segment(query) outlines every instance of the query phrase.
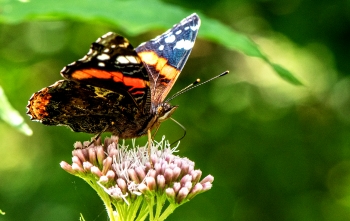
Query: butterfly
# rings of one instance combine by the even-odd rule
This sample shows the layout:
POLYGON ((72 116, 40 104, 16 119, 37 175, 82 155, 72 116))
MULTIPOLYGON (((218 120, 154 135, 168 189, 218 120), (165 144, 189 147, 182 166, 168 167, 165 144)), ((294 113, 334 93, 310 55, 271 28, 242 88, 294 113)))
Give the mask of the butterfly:
POLYGON ((149 137, 152 129, 158 128, 160 124, 172 115, 178 106, 173 106, 164 100, 176 81, 187 60, 194 45, 200 24, 200 19, 197 14, 192 14, 162 34, 151 40, 141 44, 135 50, 127 39, 113 32, 109 32, 96 40, 91 46, 87 54, 82 58, 66 66, 60 71, 64 79, 40 90, 32 95, 27 106, 27 113, 33 121, 38 121, 45 125, 64 125, 76 132, 83 132, 97 134, 104 132, 109 132, 123 139, 139 137, 148 133, 149 137))

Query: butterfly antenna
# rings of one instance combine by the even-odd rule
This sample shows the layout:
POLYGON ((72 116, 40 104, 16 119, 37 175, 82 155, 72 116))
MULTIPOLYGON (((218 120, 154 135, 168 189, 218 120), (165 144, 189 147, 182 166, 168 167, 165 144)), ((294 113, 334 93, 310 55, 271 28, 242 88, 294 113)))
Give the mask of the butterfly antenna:
POLYGON ((186 92, 199 86, 209 82, 215 79, 223 76, 229 73, 229 71, 226 71, 222 73, 201 83, 198 83, 201 81, 198 79, 194 82, 181 90, 177 92, 167 99, 165 102, 168 102, 178 96, 186 92))
POLYGON ((198 79, 189 85, 179 91, 178 91, 174 94, 168 99, 167 98, 166 102, 173 99, 175 97, 176 97, 181 94, 185 91, 189 89, 190 88, 191 88, 196 85, 200 82, 200 81, 199 77, 198 79))
POLYGON ((186 128, 184 126, 174 119, 170 117, 170 119, 180 126, 183 130, 184 132, 183 136, 172 143, 169 145, 171 146, 181 140, 186 136, 186 128))

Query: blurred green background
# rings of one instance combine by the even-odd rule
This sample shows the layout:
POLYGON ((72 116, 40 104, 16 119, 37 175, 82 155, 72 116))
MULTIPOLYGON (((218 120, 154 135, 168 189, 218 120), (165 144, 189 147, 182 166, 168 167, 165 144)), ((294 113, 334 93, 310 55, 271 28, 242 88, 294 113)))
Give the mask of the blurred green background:
MULTIPOLYGON (((173 117, 187 128, 187 135, 181 142, 179 155, 185 156, 196 162, 196 167, 203 171, 203 175, 212 174, 215 178, 212 189, 179 208, 167 220, 195 221, 200 220, 287 220, 319 220, 335 221, 350 220, 350 40, 350 1, 275 0, 170 1, 162 1, 174 9, 174 15, 179 10, 188 15, 196 11, 220 22, 252 39, 270 60, 289 70, 305 86, 295 86, 285 81, 262 59, 251 57, 230 49, 208 37, 201 36, 201 30, 191 55, 178 81, 170 94, 174 93, 198 78, 204 80, 230 69, 230 74, 178 97, 171 102, 180 106, 173 117)), ((82 57, 97 38, 111 30, 126 36, 134 46, 155 37, 171 25, 156 29, 145 28, 141 34, 132 34, 123 23, 113 24, 93 15, 94 11, 83 10, 76 18, 74 10, 80 11, 79 3, 67 5, 66 10, 71 10, 70 14, 52 11, 46 14, 34 14, 16 22, 7 20, 3 12, 12 11, 12 1, 0 1, 0 84, 14 108, 19 111, 34 132, 29 138, 4 122, 0 120, 0 209, 6 212, 0 219, 6 221, 29 220, 77 220, 81 212, 87 221, 107 220, 102 202, 86 183, 62 170, 58 164, 63 160, 71 163, 71 151, 75 141, 89 140, 91 135, 72 132, 64 127, 48 127, 29 120, 25 107, 31 94, 61 79, 59 72, 65 65, 82 57), (91 18, 83 20, 84 15, 91 18)), ((150 22, 164 19, 175 25, 180 19, 172 14, 162 15, 162 7, 147 8, 125 8, 126 15, 137 20, 138 14, 150 14, 150 22)), ((158 140, 164 133, 171 142, 182 136, 183 130, 172 122, 164 122, 158 134, 158 140)), ((39 3, 34 7, 28 3, 32 10, 44 10, 39 3)), ((95 1, 97 10, 100 3, 113 1, 95 1)), ((157 0, 149 2, 157 6, 157 0)), ((225 34, 217 32, 218 37, 225 34)))

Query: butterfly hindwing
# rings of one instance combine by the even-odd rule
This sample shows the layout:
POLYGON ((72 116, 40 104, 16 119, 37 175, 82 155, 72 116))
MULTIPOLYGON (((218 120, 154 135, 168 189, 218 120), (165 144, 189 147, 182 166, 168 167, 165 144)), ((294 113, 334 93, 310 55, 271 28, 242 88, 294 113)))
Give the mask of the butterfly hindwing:
POLYGON ((102 131, 111 132, 124 138, 137 137, 139 130, 143 130, 144 121, 148 118, 143 118, 138 115, 139 111, 132 102, 128 98, 121 94, 110 90, 94 86, 82 84, 68 80, 60 80, 52 85, 34 93, 29 101, 28 108, 28 112, 32 120, 39 121, 46 125, 66 125, 76 132, 83 132, 96 134, 102 131))

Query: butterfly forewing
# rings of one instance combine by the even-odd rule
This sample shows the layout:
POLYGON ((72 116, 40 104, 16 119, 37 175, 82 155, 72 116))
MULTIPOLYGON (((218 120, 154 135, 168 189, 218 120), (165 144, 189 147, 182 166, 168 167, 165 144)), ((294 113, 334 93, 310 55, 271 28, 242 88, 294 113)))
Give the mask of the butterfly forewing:
POLYGON ((127 39, 112 32, 109 32, 98 39, 91 46, 90 50, 83 58, 68 65, 61 70, 61 75, 67 79, 75 81, 84 84, 105 88, 131 97, 136 103, 137 107, 144 107, 147 96, 149 96, 149 78, 146 69, 132 46, 127 39))
POLYGON ((135 49, 147 68, 150 76, 150 81, 152 96, 152 103, 158 104, 164 101, 165 98, 173 86, 185 64, 194 45, 200 24, 200 20, 197 14, 192 14, 161 35, 149 41, 142 44, 135 49))

